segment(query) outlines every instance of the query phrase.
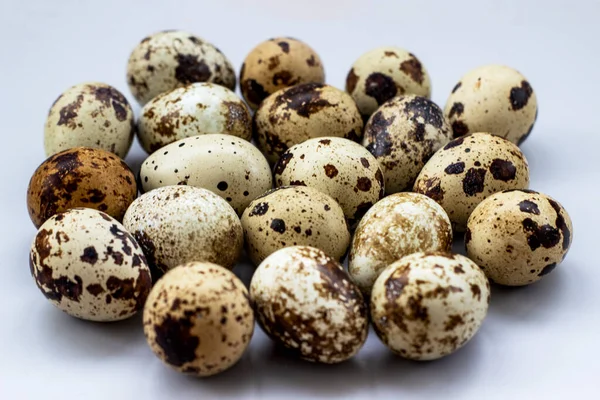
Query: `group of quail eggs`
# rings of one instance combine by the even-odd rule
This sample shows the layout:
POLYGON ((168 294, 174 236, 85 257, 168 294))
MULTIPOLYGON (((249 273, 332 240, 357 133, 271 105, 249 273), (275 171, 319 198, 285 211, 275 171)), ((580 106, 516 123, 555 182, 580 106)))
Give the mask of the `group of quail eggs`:
POLYGON ((379 47, 360 56, 348 71, 345 91, 326 84, 322 60, 305 42, 285 37, 270 39, 252 49, 241 68, 238 81, 243 100, 234 93, 237 79, 231 63, 216 47, 191 33, 165 30, 143 39, 132 52, 127 65, 127 80, 132 94, 143 108, 137 120, 125 96, 110 85, 92 81, 68 88, 51 106, 45 127, 45 151, 48 157, 33 174, 27 192, 28 211, 38 231, 31 247, 30 266, 35 283, 50 302, 69 315, 91 321, 121 321, 143 310, 144 333, 151 349, 165 363, 182 372, 206 377, 228 369, 241 358, 253 335, 255 320, 271 339, 304 360, 333 364, 353 357, 365 342, 371 324, 380 340, 396 354, 412 360, 434 360, 456 351, 474 336, 486 316, 490 299, 490 282, 510 286, 531 285, 552 271, 564 259, 572 240, 572 223, 565 209, 550 196, 529 190, 529 166, 518 146, 531 133, 537 114, 536 94, 522 74, 507 66, 489 65, 469 71, 454 87, 443 110, 430 100, 431 78, 416 56, 398 47, 379 47), (243 250, 257 267, 248 290, 231 271, 243 250), (136 175, 124 161, 135 135, 148 155, 136 175), (454 236, 464 233, 467 257, 450 252, 454 236), (347 270, 342 264, 348 253, 347 270))

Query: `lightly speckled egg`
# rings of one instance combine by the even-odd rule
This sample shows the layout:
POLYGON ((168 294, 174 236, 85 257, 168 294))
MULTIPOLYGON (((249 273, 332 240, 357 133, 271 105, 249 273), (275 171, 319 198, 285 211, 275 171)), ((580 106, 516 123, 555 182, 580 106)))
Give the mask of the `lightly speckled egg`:
POLYGON ((198 135, 216 133, 233 135, 247 140, 251 140, 252 130, 252 117, 246 104, 232 91, 225 87, 216 84, 206 83, 194 83, 159 95, 146 104, 143 108, 139 117, 137 134, 141 145, 146 152, 151 153, 168 144, 184 138, 198 135))
POLYGON ((307 140, 288 149, 281 157, 274 169, 274 176, 277 186, 283 186, 296 185, 313 187, 330 196, 338 202, 344 212, 350 226, 354 227, 367 210, 383 196, 384 192, 383 174, 376 159, 362 146, 352 141, 343 138, 333 137, 325 137, 307 140))
POLYGON ((158 187, 173 185, 188 185, 208 189, 225 199, 236 211, 240 215, 252 200, 272 188, 272 178, 270 166, 258 149, 249 142, 230 135, 218 134, 207 134, 183 139, 168 145, 148 157, 142 164, 140 174, 141 187, 147 192, 158 187))
POLYGON ((499 284, 511 286, 523 286, 538 281, 554 270, 565 258, 572 242, 573 230, 571 219, 562 205, 552 198, 544 194, 529 190, 510 190, 492 195, 480 203, 474 210, 469 219, 465 236, 465 243, 468 256, 481 267, 491 281, 499 284))
POLYGON ((475 132, 489 132, 519 145, 528 137, 532 130, 537 117, 537 99, 532 87, 523 75, 517 71, 509 67, 501 65, 487 65, 473 70, 464 75, 455 86, 446 103, 444 112, 453 128, 454 138, 475 132))
POLYGON ((129 151, 135 131, 134 113, 126 98, 115 88, 106 84, 97 82, 89 82, 76 85, 68 89, 57 98, 51 107, 46 121, 44 133, 44 146, 46 155, 50 156, 64 150, 75 147, 88 147, 104 149, 124 158, 129 151))
POLYGON ((270 163, 275 163, 288 148, 294 145, 315 137, 342 137, 356 141, 362 137, 363 121, 353 100, 347 93, 331 86, 319 83, 307 83, 284 89, 274 93, 262 102, 254 116, 255 136, 257 145, 270 163))
POLYGON ((455 254, 431 252, 433 253, 416 253, 405 257, 393 263, 383 271, 374 284, 371 299, 371 319, 375 331, 384 344, 395 353, 405 358, 416 360, 433 360, 451 354, 466 344, 478 331, 487 313, 490 299, 490 287, 487 279, 479 267, 466 257, 455 254))
POLYGON ((209 190, 188 186, 180 185, 160 187, 142 195, 131 204, 124 217, 123 224, 136 239, 143 249, 153 274, 157 276, 178 265, 193 261, 203 261, 217 263, 227 268, 232 268, 237 260, 243 245, 243 231, 239 218, 231 206, 223 199, 209 190))
POLYGON ((235 72, 230 62, 220 50, 210 43, 186 31, 169 30, 156 33, 143 39, 134 49, 129 58, 127 66, 127 79, 131 92, 139 103, 143 105, 159 94, 196 82, 211 82, 235 90, 236 80, 235 72))
POLYGON ((393 97, 404 94, 412 94, 428 98, 431 94, 431 84, 429 75, 420 61, 411 53, 401 48, 388 46, 374 49, 363 54, 354 63, 346 78, 346 90, 355 100, 362 115, 368 118, 380 106, 393 97))
POLYGON ((38 287, 48 300, 61 310, 72 316, 91 321, 115 321, 129 318, 142 308, 152 285, 150 272, 141 248, 135 240, 119 222, 102 212, 87 208, 76 208, 53 216, 40 227, 31 246, 30 259, 31 273, 38 287))
POLYGON ((242 95, 252 109, 257 109, 260 103, 271 94, 281 89, 303 83, 325 83, 325 72, 320 58, 316 52, 306 44, 296 39, 279 37, 267 40, 256 46, 246 57, 240 71, 240 87, 242 95))
POLYGON ((475 133, 471 135, 454 139, 441 149, 429 160, 420 173, 414 185, 414 191, 429 196, 440 204, 447 213, 451 221, 455 232, 464 232, 469 215, 480 202, 491 194, 504 190, 528 188, 529 182, 529 168, 526 158, 516 145, 502 138, 486 133, 475 133))
POLYGON ((123 160, 106 150, 83 147, 69 149, 51 156, 38 167, 30 179, 27 194, 27 204, 30 217, 37 229, 51 216, 69 209, 79 207, 86 207, 100 210, 121 221, 127 208, 137 195, 137 187, 134 174, 123 160))
POLYGON ((425 98, 412 95, 405 95, 396 97, 386 102, 371 116, 366 125, 362 144, 375 156, 382 168, 385 180, 385 188, 387 194, 403 191, 411 187, 422 168, 435 152, 449 141, 451 136, 451 130, 443 115, 442 110, 433 102, 425 98))
POLYGON ((373 284, 379 275, 387 266, 401 258, 416 252, 435 251, 450 251, 453 238, 450 220, 441 206, 427 196, 415 193, 397 193, 386 197, 375 204, 365 215, 359 224, 352 239, 348 263, 349 274, 366 296, 370 295, 373 284))
POLYGON ((250 287, 250 295, 255 307, 259 324, 268 336, 275 342, 284 346, 303 359, 310 361, 330 364, 342 362, 354 356, 364 344, 368 333, 368 311, 360 291, 352 282, 340 264, 319 249, 307 246, 295 246, 282 249, 272 254, 263 261, 254 273, 250 287))
POLYGON ((144 309, 144 331, 148 344, 154 353, 166 364, 178 371, 202 377, 214 375, 232 367, 242 356, 249 344, 254 330, 254 314, 246 287, 232 272, 218 265, 205 262, 190 262, 170 270, 152 288, 144 309))
POLYGON ((298 245, 304 245, 319 248, 334 259, 340 260, 344 257, 350 241, 350 235, 343 211, 337 202, 329 196, 311 187, 295 186, 277 188, 267 192, 250 203, 241 218, 242 225, 244 229, 245 243, 248 254, 254 264, 258 265, 270 254, 283 247, 298 245))

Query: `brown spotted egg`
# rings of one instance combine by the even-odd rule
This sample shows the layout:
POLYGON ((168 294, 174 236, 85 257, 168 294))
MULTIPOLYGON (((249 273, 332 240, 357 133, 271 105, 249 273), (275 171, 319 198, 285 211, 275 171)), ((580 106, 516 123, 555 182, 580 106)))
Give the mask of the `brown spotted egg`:
POLYGON ((274 170, 274 176, 277 186, 299 185, 313 187, 334 198, 342 208, 350 226, 354 227, 367 210, 383 196, 384 192, 383 174, 376 159, 362 146, 352 141, 343 138, 333 137, 325 137, 307 140, 288 149, 281 157, 274 170))
POLYGON ((77 208, 52 216, 40 228, 31 247, 30 258, 31 273, 39 289, 50 302, 61 310, 72 316, 91 321, 115 321, 129 318, 142 308, 152 285, 150 272, 141 248, 136 241, 119 222, 103 212, 87 208, 77 208))
POLYGON ((529 170, 526 158, 516 145, 502 138, 486 133, 474 133, 474 134, 452 140, 444 147, 434 154, 421 171, 414 185, 414 191, 429 196, 440 204, 447 213, 451 221, 455 232, 464 232, 469 215, 482 200, 492 194, 503 190, 528 188, 529 182, 529 170))
POLYGON ((123 158, 127 155, 133 139, 135 130, 134 116, 133 111, 126 98, 115 88, 104 83, 90 82, 76 85, 63 92, 55 101, 51 107, 46 121, 44 133, 44 140, 45 154, 49 156, 70 148, 83 146, 107 150, 123 158))
POLYGON ((143 39, 134 49, 129 58, 127 68, 127 79, 131 92, 139 103, 143 105, 158 95, 195 82, 209 82, 224 86, 232 90, 236 87, 236 79, 235 72, 230 62, 220 50, 213 45, 194 35, 184 31, 169 30, 156 33, 143 39))
POLYGON ((452 126, 454 138, 475 132, 489 132, 519 145, 528 137, 532 130, 537 116, 537 98, 530 84, 522 74, 512 68, 501 65, 487 65, 473 70, 464 75, 455 86, 446 103, 444 112, 452 126))
POLYGON ((299 186, 280 187, 267 192, 250 203, 242 215, 241 220, 244 231, 246 249, 255 266, 259 264, 268 256, 277 250, 287 246, 304 245, 319 248, 334 259, 340 260, 344 257, 350 241, 350 235, 342 208, 334 199, 314 188, 299 186))
POLYGON ((255 138, 258 146, 270 163, 275 163, 288 148, 312 138, 321 137, 341 137, 357 141, 362 137, 363 122, 355 103, 347 93, 331 86, 319 83, 307 83, 284 89, 274 93, 263 101, 254 116, 255 138))
POLYGON ((271 39, 261 43, 253 49, 246 57, 240 71, 240 87, 242 95, 252 109, 257 109, 260 103, 271 94, 281 89, 303 83, 324 83, 325 75, 322 63, 317 53, 306 44, 296 39, 279 37, 271 39))
POLYGON ((152 288, 144 309, 144 331, 148 344, 154 353, 166 364, 178 371, 202 377, 214 375, 230 368, 240 359, 250 342, 254 329, 254 314, 246 287, 232 272, 218 265, 205 262, 192 262, 177 267, 166 273, 152 288))
POLYGON ((433 253, 416 253, 405 257, 393 263, 383 271, 374 284, 371 299, 371 318, 375 331, 384 344, 397 354, 405 358, 416 360, 431 360, 441 358, 454 352, 466 344, 478 331, 487 313, 490 299, 490 287, 487 279, 479 267, 466 257, 455 254, 431 252, 433 253))
POLYGON ((365 126, 363 144, 377 159, 384 173, 386 193, 390 194, 406 190, 411 187, 422 168, 435 152, 450 140, 451 130, 443 115, 442 110, 433 102, 425 98, 412 95, 406 95, 393 98, 382 105, 371 117, 365 126))
POLYGON ((480 203, 470 216, 465 237, 465 242, 468 256, 482 268, 490 280, 502 285, 515 286, 526 285, 540 280, 554 270, 565 258, 572 242, 573 230, 571 219, 562 205, 552 198, 544 194, 529 190, 508 190, 491 196, 480 203))
POLYGON ((364 344, 368 333, 368 315, 367 308, 359 289, 354 285, 340 264, 318 249, 306 246, 295 246, 279 250, 265 259, 256 270, 251 282, 250 295, 255 307, 259 324, 268 336, 275 342, 284 346, 303 359, 310 361, 330 364, 344 361, 355 355, 364 344))
POLYGON ((450 220, 441 206, 427 196, 415 193, 397 193, 386 197, 375 204, 365 215, 359 224, 352 239, 348 264, 349 274, 365 295, 370 295, 373 284, 381 272, 390 264, 407 255, 418 252, 431 251, 450 251, 453 237, 450 220))

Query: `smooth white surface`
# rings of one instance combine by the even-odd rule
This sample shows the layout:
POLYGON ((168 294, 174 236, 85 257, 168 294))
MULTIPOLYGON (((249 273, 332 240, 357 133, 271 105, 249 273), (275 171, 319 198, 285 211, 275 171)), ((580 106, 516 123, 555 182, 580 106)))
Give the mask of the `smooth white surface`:
MULTIPOLYGON (((1 180, 0 379, 0 399, 43 399, 273 398, 334 398, 521 399, 598 398, 600 353, 600 269, 597 264, 599 215, 598 154, 600 147, 598 52, 600 3, 596 1, 404 1, 374 2, 350 0, 252 1, 213 0, 169 1, 2 1, 0 5, 0 116, 2 136, 1 180), (567 208, 574 223, 574 241, 568 258, 549 276, 533 286, 514 290, 494 288, 489 315, 477 337, 458 353, 436 362, 414 363, 392 356, 372 333, 356 359, 337 366, 315 365, 291 359, 277 352, 257 327, 249 352, 233 370, 211 379, 199 380, 179 375, 162 365, 145 344, 139 317, 123 323, 103 325, 78 321, 53 308, 36 288, 28 269, 28 249, 36 232, 27 215, 25 197, 29 176, 43 160, 43 126, 47 110, 60 92, 75 83, 96 79, 116 86, 132 100, 125 81, 125 67, 130 50, 147 34, 167 28, 187 29, 218 45, 238 69, 247 52, 260 41, 278 35, 299 37, 315 48, 324 62, 328 82, 343 89, 347 70, 360 53, 380 45, 399 45, 417 54, 432 76, 433 98, 442 107, 450 90, 466 70, 486 63, 504 63, 522 71, 536 90, 540 109, 538 122, 523 148, 531 164, 531 188, 551 194, 567 208)), ((137 143, 126 160, 136 169, 144 158, 137 143)), ((248 278, 252 270, 246 266, 236 271, 248 278)))

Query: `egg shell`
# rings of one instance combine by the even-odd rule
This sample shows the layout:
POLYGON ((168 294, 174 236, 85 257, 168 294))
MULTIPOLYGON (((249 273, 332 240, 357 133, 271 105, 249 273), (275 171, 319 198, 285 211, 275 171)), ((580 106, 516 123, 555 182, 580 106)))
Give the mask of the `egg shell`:
POLYGON ((466 344, 478 331, 487 313, 490 299, 490 287, 487 278, 476 264, 464 256, 433 252, 435 253, 416 253, 405 257, 393 263, 383 271, 374 284, 371 299, 371 318, 375 332, 385 345, 395 353, 405 358, 416 360, 433 360, 451 354, 466 344))
POLYGON ((382 105, 371 117, 365 127, 363 140, 362 144, 376 157, 384 173, 386 194, 396 193, 411 188, 416 178, 423 167, 436 151, 450 141, 451 129, 444 117, 441 109, 433 102, 425 98, 412 95, 406 95, 393 98, 382 105))
POLYGON ((352 141, 343 138, 333 137, 311 139, 293 146, 284 153, 274 169, 274 176, 277 186, 283 186, 296 185, 313 187, 330 196, 339 203, 351 227, 354 227, 367 210, 383 196, 384 192, 383 174, 376 159, 362 146, 352 141))
POLYGON ((251 140, 252 130, 252 117, 250 111, 244 102, 232 91, 225 87, 216 84, 206 83, 194 83, 159 95, 146 104, 143 108, 138 123, 138 137, 143 148, 150 153, 178 140, 192 136, 215 133, 233 135, 247 140, 251 140))
POLYGON ((306 246, 295 246, 279 250, 265 259, 257 269, 251 281, 250 295, 255 307, 259 324, 268 336, 275 342, 284 346, 300 357, 309 361, 332 364, 344 361, 355 355, 364 344, 368 333, 368 312, 360 291, 351 281, 340 264, 318 249, 306 246))
POLYGON ((331 86, 318 83, 308 83, 284 89, 274 93, 262 102, 254 116, 255 136, 257 145, 270 163, 275 163, 288 148, 312 138, 323 137, 341 137, 357 141, 362 137, 363 122, 355 103, 349 95, 331 86))
POLYGON ((234 90, 236 85, 236 77, 235 72, 230 62, 220 50, 210 43, 190 33, 183 31, 169 30, 156 33, 143 39, 133 50, 129 58, 127 66, 127 79, 131 92, 139 103, 143 105, 159 94, 196 82, 211 82, 234 90))
POLYGON ((27 204, 30 217, 37 229, 48 219, 55 214, 77 207, 91 208, 100 210, 121 221, 127 208, 137 196, 137 187, 134 174, 125 162, 115 155, 104 150, 84 147, 78 147, 65 150, 50 157, 41 164, 33 174, 28 185, 27 198, 27 204))
POLYGON ((416 56, 401 48, 388 46, 374 49, 363 54, 354 63, 346 78, 346 90, 355 100, 362 115, 369 117, 380 106, 394 97, 404 94, 412 94, 428 98, 431 94, 431 84, 429 74, 416 56))
POLYGON ((451 249, 453 237, 450 220, 441 206, 427 196, 415 193, 398 193, 386 197, 374 205, 365 215, 359 224, 353 236, 349 255, 348 268, 349 274, 366 296, 370 295, 373 284, 381 272, 389 265, 401 258, 416 252, 437 251, 447 251, 451 249))
POLYGON ((439 203, 447 213, 452 223, 454 232, 464 232, 469 215, 482 200, 492 194, 503 190, 528 188, 529 182, 529 168, 526 158, 516 145, 506 140, 488 133, 475 133, 468 136, 454 139, 436 153, 427 163, 418 176, 413 188, 415 192, 425 194, 439 203))
POLYGON ((130 148, 135 131, 134 113, 126 98, 115 88, 106 84, 97 82, 89 82, 76 85, 68 89, 57 98, 51 107, 46 121, 44 133, 44 146, 46 155, 49 156, 73 147, 90 147, 103 149, 125 158, 130 148))
POLYGON ((208 190, 189 186, 165 186, 153 190, 141 196, 133 202, 126 212, 123 223, 142 247, 153 273, 157 276, 170 269, 182 264, 193 261, 213 262, 231 269, 237 260, 243 245, 243 232, 241 224, 234 210, 225 200, 208 190))
POLYGON ((325 72, 320 58, 316 52, 306 44, 296 39, 280 37, 267 40, 256 46, 246 57, 240 71, 240 87, 242 95, 252 109, 256 110, 261 102, 271 94, 281 89, 299 84, 312 82, 325 83, 325 72))
POLYGON ((172 269, 159 280, 151 291, 144 309, 144 332, 150 348, 164 363, 181 372, 204 377, 217 374, 233 366, 242 356, 249 344, 254 330, 254 314, 247 290, 242 282, 230 271, 218 265, 204 262, 191 262, 172 269))
POLYGON ((249 142, 229 135, 217 134, 207 134, 183 139, 168 145, 148 157, 141 166, 140 175, 141 188, 146 192, 159 187, 171 185, 188 185, 208 189, 226 200, 235 210, 240 215, 252 200, 272 188, 272 178, 270 166, 258 149, 249 142))
POLYGON ((255 265, 259 264, 270 254, 281 248, 294 245, 304 245, 319 248, 334 259, 340 260, 344 257, 350 241, 350 235, 342 209, 333 198, 311 187, 292 186, 290 187, 280 187, 267 192, 258 198, 252 201, 242 215, 241 220, 244 230, 246 249, 250 258, 255 265))
POLYGON ((50 302, 61 310, 72 316, 91 321, 115 321, 129 318, 142 308, 152 285, 151 275, 142 250, 135 240, 120 223, 103 212, 86 208, 75 208, 52 217, 45 222, 38 231, 31 247, 30 258, 31 273, 39 289, 50 302))
POLYGON ((489 132, 519 145, 528 137, 532 130, 537 117, 538 108, 536 95, 526 78, 519 72, 509 67, 501 65, 488 65, 474 69, 465 75, 454 87, 446 103, 444 112, 453 129, 454 138, 475 132, 489 132))
POLYGON ((562 205, 552 198, 544 194, 528 190, 511 190, 494 194, 480 203, 470 216, 465 237, 465 241, 468 257, 479 264, 490 280, 502 285, 515 286, 527 285, 540 280, 554 270, 565 258, 572 242, 573 226, 570 217, 562 205))

